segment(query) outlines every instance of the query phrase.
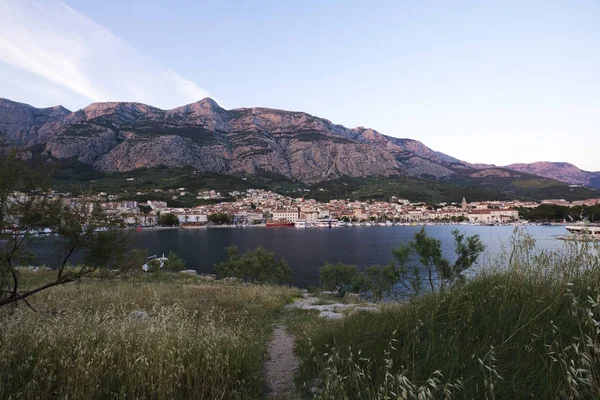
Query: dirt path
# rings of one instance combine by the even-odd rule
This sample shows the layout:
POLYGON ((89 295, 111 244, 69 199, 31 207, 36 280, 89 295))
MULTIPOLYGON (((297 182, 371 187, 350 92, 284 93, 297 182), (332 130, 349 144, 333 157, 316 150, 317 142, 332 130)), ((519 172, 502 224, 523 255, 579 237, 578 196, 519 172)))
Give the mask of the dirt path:
POLYGON ((268 398, 280 400, 295 400, 300 399, 294 384, 294 377, 298 369, 300 362, 294 351, 295 345, 295 340, 294 336, 287 332, 284 326, 279 326, 275 328, 268 350, 268 358, 265 364, 266 381, 270 391, 268 398))

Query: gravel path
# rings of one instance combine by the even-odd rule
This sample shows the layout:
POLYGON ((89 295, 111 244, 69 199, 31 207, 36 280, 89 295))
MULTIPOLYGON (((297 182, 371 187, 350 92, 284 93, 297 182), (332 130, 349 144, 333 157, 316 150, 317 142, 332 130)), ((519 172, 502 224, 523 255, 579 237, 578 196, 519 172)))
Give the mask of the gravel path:
POLYGON ((266 381, 270 391, 268 398, 280 400, 295 400, 300 399, 294 384, 294 377, 298 369, 300 362, 294 351, 295 345, 295 340, 294 336, 287 332, 284 326, 279 326, 275 328, 268 350, 268 358, 265 364, 266 381))
MULTIPOLYGON (((268 349, 268 358, 264 364, 266 380, 269 390, 268 400, 301 400, 294 383, 294 378, 301 362, 295 353, 295 337, 286 331, 286 327, 280 325, 275 328, 268 349)), ((354 312, 358 311, 371 312, 379 312, 380 308, 373 304, 336 304, 314 305, 320 300, 304 292, 302 298, 296 300, 291 304, 285 305, 285 310, 299 309, 306 310, 315 310, 320 312, 319 317, 329 319, 344 319, 343 311, 354 312)))

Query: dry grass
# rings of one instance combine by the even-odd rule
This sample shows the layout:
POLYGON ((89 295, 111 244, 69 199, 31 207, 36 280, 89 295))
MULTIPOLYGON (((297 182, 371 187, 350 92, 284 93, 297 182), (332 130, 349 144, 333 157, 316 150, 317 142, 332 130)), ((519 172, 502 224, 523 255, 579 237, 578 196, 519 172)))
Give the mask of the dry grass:
MULTIPOLYGON (((137 277, 126 279, 90 280, 41 292, 31 299, 32 305, 42 311, 36 313, 22 305, 15 309, 0 308, 0 398, 62 398, 79 399, 102 398, 135 399, 142 398, 165 399, 184 398, 205 399, 228 398, 257 398, 263 396, 264 386, 261 370, 272 323, 282 306, 298 294, 298 290, 282 287, 199 282, 195 279, 168 276, 159 278, 137 277)), ((26 275, 31 284, 42 279, 44 272, 26 275)))
POLYGON ((307 395, 318 399, 479 399, 583 399, 600 398, 600 251, 598 245, 569 243, 559 252, 538 251, 531 237, 518 232, 509 249, 476 277, 443 293, 422 296, 408 303, 387 305, 380 314, 357 314, 342 321, 314 324, 305 321, 308 316, 297 316, 297 331, 304 331, 298 346, 303 363, 298 381, 303 385, 307 395), (307 391, 316 385, 321 390, 312 396, 307 391))

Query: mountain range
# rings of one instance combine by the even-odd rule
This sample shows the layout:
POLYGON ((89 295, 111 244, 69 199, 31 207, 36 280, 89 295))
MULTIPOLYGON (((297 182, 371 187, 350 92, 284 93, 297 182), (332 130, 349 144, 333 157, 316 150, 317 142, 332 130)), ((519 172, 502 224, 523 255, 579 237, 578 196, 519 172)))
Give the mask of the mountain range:
POLYGON ((167 167, 193 167, 198 171, 239 176, 269 174, 309 184, 345 177, 359 178, 374 177, 409 177, 456 182, 493 177, 519 179, 537 175, 570 183, 600 188, 600 172, 588 172, 566 163, 551 163, 515 164, 503 167, 492 165, 472 164, 433 150, 416 140, 392 137, 364 127, 348 128, 305 113, 264 108, 243 108, 226 110, 209 98, 170 110, 164 110, 140 103, 122 102, 95 103, 73 113, 64 107, 38 108, 0 98, 0 136, 8 146, 19 146, 54 159, 73 159, 106 173, 132 171, 140 168, 167 167))

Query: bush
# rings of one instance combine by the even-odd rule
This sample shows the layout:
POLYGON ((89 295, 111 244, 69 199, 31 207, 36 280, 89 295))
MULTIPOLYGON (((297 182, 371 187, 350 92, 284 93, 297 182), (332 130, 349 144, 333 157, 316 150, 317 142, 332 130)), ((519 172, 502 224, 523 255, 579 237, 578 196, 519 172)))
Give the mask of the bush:
POLYGON ((169 272, 179 272, 184 270, 185 268, 185 261, 181 259, 178 255, 171 251, 168 255, 168 261, 165 262, 164 269, 169 272))
POLYGON ((475 263, 485 247, 481 242, 478 235, 466 236, 457 230, 452 231, 454 238, 456 259, 453 264, 443 256, 440 241, 428 236, 423 228, 415 234, 412 242, 404 244, 393 250, 394 261, 384 266, 371 266, 361 274, 355 265, 335 264, 326 263, 321 269, 320 278, 322 289, 338 291, 338 295, 342 296, 350 289, 363 292, 369 292, 374 299, 381 300, 384 296, 400 298, 414 297, 421 293, 423 284, 422 274, 424 269, 425 280, 431 292, 442 291, 456 282, 464 281, 463 273, 475 263), (409 264, 413 255, 418 258, 420 266, 415 263, 409 264))
POLYGON ((362 286, 360 280, 359 282, 360 277, 358 269, 355 265, 349 265, 341 263, 333 264, 326 262, 320 271, 320 282, 323 289, 336 292, 342 298, 348 291, 358 289, 362 286))
POLYGON ((160 261, 156 259, 153 259, 148 262, 148 267, 149 267, 147 272, 154 273, 159 273, 162 271, 161 267, 161 263, 160 261))
POLYGON ((380 300, 385 296, 391 297, 394 293, 394 287, 399 279, 399 273, 394 264, 392 263, 383 266, 376 265, 370 267, 365 270, 364 279, 362 283, 362 290, 369 291, 372 297, 376 300, 380 300))
POLYGON ((220 225, 227 224, 231 223, 231 219, 229 215, 226 213, 215 213, 208 215, 207 220, 208 218, 208 221, 214 224, 220 225))
POLYGON ((287 264, 283 258, 277 261, 275 259, 274 253, 259 247, 252 251, 248 251, 242 255, 239 254, 239 250, 237 246, 231 246, 226 248, 228 255, 228 260, 214 266, 217 273, 223 277, 233 277, 241 279, 247 282, 272 283, 288 283, 291 277, 291 269, 287 264))
POLYGON ((179 224, 179 220, 177 216, 171 213, 165 213, 167 214, 162 214, 159 216, 158 223, 161 226, 178 226, 179 224))
POLYGON ((142 266, 147 262, 148 253, 148 249, 133 249, 125 255, 124 259, 120 264, 119 270, 123 272, 130 272, 141 271, 142 266))

